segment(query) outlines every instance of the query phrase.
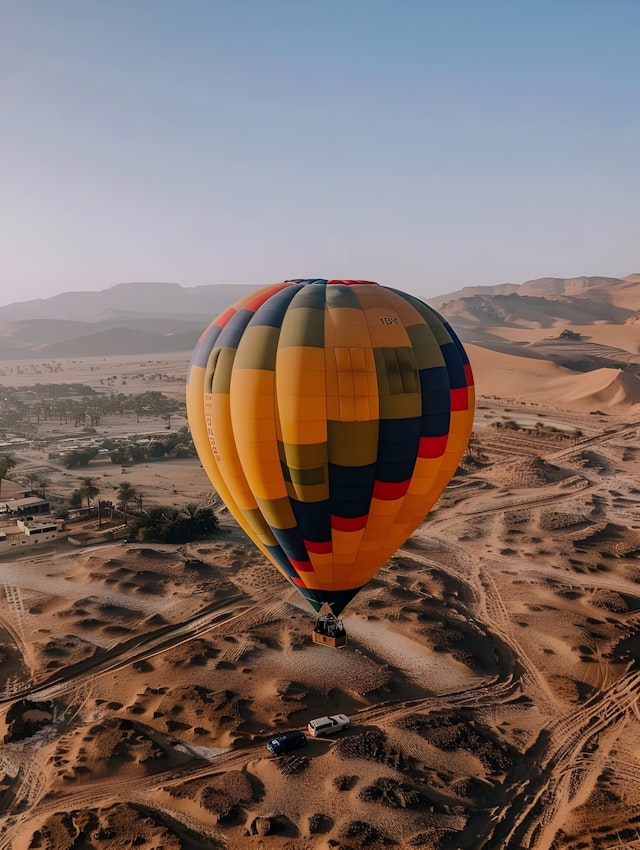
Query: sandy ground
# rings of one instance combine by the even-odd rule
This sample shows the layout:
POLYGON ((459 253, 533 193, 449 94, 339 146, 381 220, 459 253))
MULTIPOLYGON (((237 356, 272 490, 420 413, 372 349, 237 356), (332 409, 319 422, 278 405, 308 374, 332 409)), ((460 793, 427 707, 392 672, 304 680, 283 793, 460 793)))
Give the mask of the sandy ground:
MULTIPOLYGON (((521 400, 522 378, 507 381, 491 363, 494 352, 471 351, 481 393, 471 455, 429 519, 346 610, 349 644, 338 651, 311 643, 312 613, 252 547, 223 509, 221 534, 209 541, 180 547, 116 543, 75 549, 64 544, 0 564, 0 736, 0 850, 259 848, 321 850, 391 846, 431 850, 629 848, 640 846, 640 643, 637 637, 640 566, 640 412, 633 398, 551 406, 554 390, 521 400), (352 726, 336 739, 310 739, 307 748, 277 759, 264 748, 269 736, 334 711, 349 714, 352 726)), ((210 490, 197 460, 130 466, 126 473, 106 463, 91 465, 104 499, 125 476, 149 500, 187 502, 210 490)), ((15 471, 46 467, 52 491, 69 492, 87 472, 64 470, 27 451, 15 471)), ((103 381, 106 373, 125 367, 130 391, 144 391, 150 384, 125 360, 67 379, 103 381)), ((126 421, 101 427, 126 430, 126 421)))
POLYGON ((186 377, 190 353, 181 352, 162 355, 137 357, 131 356, 46 360, 15 360, 4 362, 0 367, 0 383, 4 386, 32 386, 38 383, 79 383, 91 386, 98 390, 127 393, 141 393, 151 390, 159 390, 169 396, 184 398, 186 377))

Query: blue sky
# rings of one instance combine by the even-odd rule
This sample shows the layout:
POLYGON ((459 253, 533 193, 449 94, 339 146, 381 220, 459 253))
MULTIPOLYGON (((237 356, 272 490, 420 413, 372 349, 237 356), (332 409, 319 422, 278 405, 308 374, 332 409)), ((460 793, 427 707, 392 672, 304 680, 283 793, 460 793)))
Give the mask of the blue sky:
POLYGON ((631 0, 177 0, 0 0, 0 278, 3 303, 138 280, 173 281, 186 285, 217 283, 263 284, 291 277, 351 277, 372 279, 428 297, 467 285, 522 281, 541 276, 624 275, 640 271, 640 68, 637 57, 640 3, 631 0))

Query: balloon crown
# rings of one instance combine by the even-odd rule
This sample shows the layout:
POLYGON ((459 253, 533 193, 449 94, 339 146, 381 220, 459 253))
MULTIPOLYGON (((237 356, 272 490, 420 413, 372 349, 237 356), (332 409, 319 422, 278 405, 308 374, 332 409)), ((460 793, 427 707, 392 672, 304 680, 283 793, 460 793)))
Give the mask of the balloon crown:
POLYGON ((369 285, 378 286, 379 284, 374 281, 365 280, 339 279, 287 279, 285 283, 306 284, 335 285, 345 285, 349 286, 362 285, 369 285))

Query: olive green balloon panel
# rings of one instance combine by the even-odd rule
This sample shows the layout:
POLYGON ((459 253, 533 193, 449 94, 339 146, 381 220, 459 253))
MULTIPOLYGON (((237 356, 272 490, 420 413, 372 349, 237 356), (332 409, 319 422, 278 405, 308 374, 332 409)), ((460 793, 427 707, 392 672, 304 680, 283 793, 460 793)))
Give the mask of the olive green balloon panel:
POLYGON ((466 352, 447 322, 423 301, 397 290, 366 281, 290 280, 258 290, 236 302, 213 321, 202 334, 191 359, 187 384, 187 411, 192 436, 205 471, 228 508, 256 545, 317 611, 327 602, 336 616, 421 523, 456 470, 471 433, 474 409, 474 386, 466 352))

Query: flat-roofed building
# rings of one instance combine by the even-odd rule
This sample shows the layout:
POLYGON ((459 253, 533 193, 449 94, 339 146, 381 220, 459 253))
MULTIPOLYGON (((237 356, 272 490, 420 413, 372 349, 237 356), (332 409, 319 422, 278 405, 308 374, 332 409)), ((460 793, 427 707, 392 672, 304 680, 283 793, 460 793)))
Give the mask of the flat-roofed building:
POLYGON ((0 513, 4 513, 10 516, 27 515, 36 515, 48 514, 50 511, 50 506, 48 501, 39 497, 33 496, 29 496, 21 498, 11 499, 4 501, 0 501, 0 513))
POLYGON ((44 543, 52 543, 58 540, 66 538, 65 523, 61 520, 30 520, 17 519, 0 527, 0 554, 28 548, 44 543))

